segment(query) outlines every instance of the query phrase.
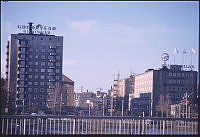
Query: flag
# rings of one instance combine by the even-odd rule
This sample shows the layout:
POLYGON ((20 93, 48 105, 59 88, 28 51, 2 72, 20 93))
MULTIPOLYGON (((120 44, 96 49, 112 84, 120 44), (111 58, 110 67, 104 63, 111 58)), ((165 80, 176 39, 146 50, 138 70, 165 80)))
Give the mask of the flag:
POLYGON ((174 53, 177 54, 180 52, 176 49, 178 48, 174 48, 174 53))
POLYGON ((181 102, 188 103, 189 103, 189 100, 188 99, 184 99, 182 100, 181 101, 181 102))
POLYGON ((195 53, 196 52, 193 48, 191 49, 192 53, 195 53))
POLYGON ((186 54, 186 50, 184 48, 183 53, 184 54, 186 54))

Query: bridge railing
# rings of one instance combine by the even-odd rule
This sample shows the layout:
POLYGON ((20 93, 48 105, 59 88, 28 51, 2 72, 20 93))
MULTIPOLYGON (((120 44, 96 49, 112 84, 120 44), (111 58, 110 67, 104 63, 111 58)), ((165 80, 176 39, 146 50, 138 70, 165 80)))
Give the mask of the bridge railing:
POLYGON ((113 117, 107 116, 102 117, 96 116, 90 116, 86 117, 78 116, 57 116, 53 115, 43 116, 39 116, 17 115, 8 115, 6 116, 1 116, 1 134, 10 135, 39 135, 72 134, 134 134, 148 134, 175 135, 193 135, 198 134, 198 119, 190 118, 173 118, 137 117, 123 117, 111 116, 113 117))

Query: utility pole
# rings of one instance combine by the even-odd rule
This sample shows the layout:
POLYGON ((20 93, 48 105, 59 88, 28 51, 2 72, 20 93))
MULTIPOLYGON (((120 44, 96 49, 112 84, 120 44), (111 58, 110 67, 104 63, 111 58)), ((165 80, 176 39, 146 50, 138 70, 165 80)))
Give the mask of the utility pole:
POLYGON ((124 99, 122 99, 122 117, 123 115, 123 109, 124 99))
POLYGON ((24 98, 23 100, 23 112, 22 112, 24 116, 24 98))
POLYGON ((103 97, 103 117, 105 114, 104 115, 105 111, 104 108, 105 110, 104 105, 104 95, 103 97))
POLYGON ((113 95, 111 98, 111 115, 112 117, 113 109, 113 95))

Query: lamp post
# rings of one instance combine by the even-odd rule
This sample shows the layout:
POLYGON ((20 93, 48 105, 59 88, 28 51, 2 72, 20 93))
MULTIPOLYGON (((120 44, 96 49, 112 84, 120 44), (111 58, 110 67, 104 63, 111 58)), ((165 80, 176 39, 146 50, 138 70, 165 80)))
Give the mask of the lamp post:
POLYGON ((123 112, 124 114, 123 109, 124 99, 122 99, 122 116, 124 115, 123 112))
POLYGON ((24 100, 22 101, 23 103, 23 108, 22 113, 24 116, 24 100))
POLYGON ((105 114, 104 115, 105 111, 104 108, 105 110, 104 105, 104 95, 103 97, 103 117, 105 114))
POLYGON ((87 102, 89 106, 89 117, 90 115, 90 100, 87 100, 87 102))

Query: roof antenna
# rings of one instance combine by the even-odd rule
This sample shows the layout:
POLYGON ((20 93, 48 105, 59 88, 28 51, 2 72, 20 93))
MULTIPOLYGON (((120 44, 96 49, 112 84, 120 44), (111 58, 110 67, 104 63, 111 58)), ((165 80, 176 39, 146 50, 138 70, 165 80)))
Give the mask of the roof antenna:
POLYGON ((33 34, 32 29, 32 24, 34 23, 30 22, 29 23, 29 34, 33 34))

